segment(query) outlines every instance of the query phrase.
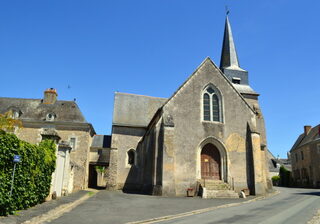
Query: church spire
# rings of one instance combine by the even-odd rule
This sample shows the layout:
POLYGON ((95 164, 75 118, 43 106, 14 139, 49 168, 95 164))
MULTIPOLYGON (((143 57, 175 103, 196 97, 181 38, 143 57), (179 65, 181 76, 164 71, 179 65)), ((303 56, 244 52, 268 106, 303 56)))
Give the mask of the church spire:
POLYGON ((229 12, 227 9, 227 14, 226 16, 224 33, 222 49, 221 57, 220 66, 221 71, 224 73, 233 84, 244 85, 249 85, 248 78, 248 72, 241 68, 240 67, 238 58, 232 33, 230 22, 228 16, 229 12))
POLYGON ((231 28, 228 16, 228 12, 227 10, 227 15, 226 17, 224 34, 222 50, 220 65, 220 67, 221 69, 226 68, 238 69, 243 70, 239 67, 239 63, 237 54, 234 42, 231 28))

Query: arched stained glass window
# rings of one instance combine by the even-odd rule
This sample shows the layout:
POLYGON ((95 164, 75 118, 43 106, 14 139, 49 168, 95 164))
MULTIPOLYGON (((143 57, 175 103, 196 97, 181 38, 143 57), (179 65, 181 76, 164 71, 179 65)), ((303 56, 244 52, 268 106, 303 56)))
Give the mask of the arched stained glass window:
POLYGON ((220 118, 219 113, 219 100, 217 96, 218 95, 213 94, 215 95, 212 95, 212 120, 215 121, 220 121, 219 116, 220 118))
POLYGON ((210 121, 210 97, 208 93, 205 93, 203 97, 203 106, 204 120, 209 121, 210 121))
POLYGON ((221 99, 219 99, 219 96, 215 90, 210 86, 204 90, 203 97, 203 120, 206 121, 215 121, 220 122, 222 121, 221 116, 221 99))

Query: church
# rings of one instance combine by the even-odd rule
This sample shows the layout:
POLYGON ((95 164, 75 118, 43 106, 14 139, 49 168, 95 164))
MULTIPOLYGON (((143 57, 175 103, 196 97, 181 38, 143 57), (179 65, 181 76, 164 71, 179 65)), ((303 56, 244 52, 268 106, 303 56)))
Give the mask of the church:
POLYGON ((267 160, 266 134, 264 120, 258 101, 259 94, 249 85, 248 72, 240 67, 228 15, 226 18, 220 65, 219 68, 208 56, 170 98, 162 98, 117 92, 115 93, 109 166, 106 175, 108 189, 122 189, 126 191, 137 191, 154 195, 173 196, 185 196, 188 190, 198 191, 199 187, 211 191, 211 197, 219 197, 219 190, 223 189, 237 195, 242 191, 252 195, 263 195, 272 187, 269 178, 267 160))

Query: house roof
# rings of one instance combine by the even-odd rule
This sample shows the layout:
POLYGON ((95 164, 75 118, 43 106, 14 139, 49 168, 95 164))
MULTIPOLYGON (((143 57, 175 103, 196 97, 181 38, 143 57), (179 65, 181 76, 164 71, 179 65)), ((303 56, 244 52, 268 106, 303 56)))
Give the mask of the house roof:
POLYGON ((124 93, 116 92, 114 99, 113 123, 113 125, 123 126, 142 127, 147 127, 150 121, 156 112, 167 100, 167 98, 163 98, 146 96, 133 94, 124 93))
POLYGON ((267 151, 267 156, 268 160, 269 172, 279 172, 280 166, 284 166, 287 169, 291 171, 292 170, 291 165, 291 160, 289 159, 284 159, 276 158, 268 149, 267 151))
POLYGON ((307 144, 315 140, 318 140, 320 136, 319 133, 319 131, 320 125, 316 125, 318 126, 313 127, 306 135, 303 133, 299 135, 299 136, 292 147, 290 151, 292 151, 298 148, 303 145, 307 144))
POLYGON ((77 123, 87 123, 78 106, 74 101, 60 101, 62 100, 57 101, 53 104, 43 104, 41 99, 34 99, 12 98, 8 98, 0 97, 0 113, 5 113, 11 110, 16 111, 20 113, 19 119, 23 121, 45 121, 47 114, 51 113, 55 115, 54 121, 60 122, 77 123))
POLYGON ((110 148, 111 146, 111 136, 109 135, 94 135, 93 140, 91 146, 91 148, 110 148))

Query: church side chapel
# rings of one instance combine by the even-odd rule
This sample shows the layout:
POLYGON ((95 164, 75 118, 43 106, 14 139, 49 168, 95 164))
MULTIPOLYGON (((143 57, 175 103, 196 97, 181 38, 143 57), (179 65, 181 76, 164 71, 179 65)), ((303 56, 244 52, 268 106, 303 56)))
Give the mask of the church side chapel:
POLYGON ((113 149, 108 174, 111 180, 106 184, 109 189, 122 189, 126 191, 138 191, 154 195, 173 196, 186 196, 188 191, 198 195, 199 189, 203 197, 238 197, 241 191, 253 195, 265 194, 272 186, 268 177, 266 134, 263 116, 259 108, 258 95, 249 85, 248 72, 240 67, 229 20, 227 15, 225 25, 220 65, 218 68, 210 58, 205 59, 194 72, 178 89, 169 99, 115 92, 111 148, 113 149))

